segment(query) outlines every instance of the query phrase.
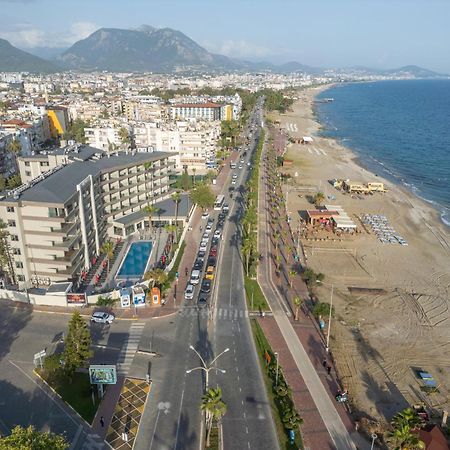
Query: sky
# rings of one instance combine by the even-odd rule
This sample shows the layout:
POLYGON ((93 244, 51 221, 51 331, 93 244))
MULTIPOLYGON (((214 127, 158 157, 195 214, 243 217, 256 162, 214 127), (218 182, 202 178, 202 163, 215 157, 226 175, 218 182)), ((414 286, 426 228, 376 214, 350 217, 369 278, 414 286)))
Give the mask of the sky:
POLYGON ((183 32, 208 50, 237 58, 281 63, 293 60, 316 67, 339 67, 362 66, 383 69, 413 64, 443 73, 450 73, 450 0, 153 0, 0 0, 0 37, 25 50, 35 47, 67 47, 101 27, 136 28, 143 24, 159 27, 169 27, 183 32))

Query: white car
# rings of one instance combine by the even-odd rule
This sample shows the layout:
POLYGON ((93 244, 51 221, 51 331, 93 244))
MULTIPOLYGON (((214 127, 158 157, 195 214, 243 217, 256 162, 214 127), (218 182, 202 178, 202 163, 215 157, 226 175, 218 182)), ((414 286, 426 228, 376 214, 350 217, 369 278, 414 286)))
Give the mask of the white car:
POLYGON ((202 235, 202 241, 205 240, 209 240, 209 234, 210 233, 206 232, 202 235))
POLYGON ((209 213, 206 211, 204 212, 203 213, 201 217, 203 219, 207 219, 209 217, 209 213))
POLYGON ((241 169, 244 167, 241 165, 239 165, 238 168, 241 169))
POLYGON ((239 177, 238 176, 237 174, 233 174, 232 177, 233 180, 235 180, 239 177))
POLYGON ((188 284, 186 287, 185 291, 184 296, 186 300, 190 300, 193 299, 194 295, 194 289, 195 289, 193 285, 192 284, 188 284))
POLYGON ((216 238, 220 238, 221 234, 221 230, 217 229, 216 229, 214 233, 214 237, 216 238))
POLYGON ((236 181, 234 178, 231 183, 233 185, 237 184, 236 183, 236 181))
POLYGON ((201 242, 199 249, 201 251, 206 252, 208 243, 203 241, 204 242, 201 242))
POLYGON ((115 319, 114 315, 104 312, 97 311, 99 312, 94 312, 91 317, 91 322, 107 324, 111 324, 114 320, 115 319))
POLYGON ((199 283, 200 279, 200 271, 198 270, 192 270, 191 275, 190 284, 192 285, 196 285, 199 283))

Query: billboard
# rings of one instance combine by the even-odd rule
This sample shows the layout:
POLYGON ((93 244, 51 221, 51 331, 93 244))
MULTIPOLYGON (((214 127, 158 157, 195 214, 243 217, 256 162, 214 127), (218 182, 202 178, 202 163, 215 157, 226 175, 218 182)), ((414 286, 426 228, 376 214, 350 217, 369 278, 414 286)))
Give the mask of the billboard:
POLYGON ((117 384, 117 373, 115 365, 90 365, 89 370, 90 384, 117 384))
POLYGON ((86 293, 67 293, 66 296, 67 304, 79 305, 83 305, 86 304, 86 293))

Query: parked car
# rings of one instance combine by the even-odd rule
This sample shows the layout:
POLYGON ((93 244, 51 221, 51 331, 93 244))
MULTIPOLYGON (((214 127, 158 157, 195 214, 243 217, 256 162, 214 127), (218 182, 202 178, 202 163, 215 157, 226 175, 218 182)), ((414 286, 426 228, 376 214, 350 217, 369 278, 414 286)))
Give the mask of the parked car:
POLYGON ((202 258, 197 258, 193 266, 194 271, 195 270, 200 270, 200 272, 203 268, 204 259, 202 258))
POLYGON ((221 212, 220 214, 219 212, 218 219, 219 221, 223 221, 224 220, 226 216, 225 214, 221 212))
POLYGON ((223 221, 219 221, 216 227, 216 230, 222 230, 224 225, 224 222, 223 221))
POLYGON ((225 213, 227 213, 229 210, 229 205, 226 203, 225 203, 222 208, 222 212, 225 213))
POLYGON ((92 314, 91 318, 91 322, 106 324, 111 324, 114 320, 115 319, 114 315, 104 312, 97 311, 92 314))
POLYGON ((214 279, 214 275, 215 269, 213 266, 208 266, 205 276, 205 278, 209 280, 213 280, 214 279))
POLYGON ((217 228, 214 233, 214 237, 216 238, 220 238, 221 234, 221 229, 219 228, 217 228))
POLYGON ((212 246, 210 250, 209 256, 211 256, 216 257, 217 255, 217 246, 212 246))
POLYGON ((204 278, 201 285, 201 292, 206 293, 210 293, 211 289, 211 281, 210 279, 204 278))
POLYGON ((193 299, 194 295, 194 291, 195 289, 193 285, 192 284, 188 284, 186 287, 185 291, 184 296, 186 300, 190 300, 193 299))
POLYGON ((210 266, 215 267, 216 265, 216 257, 212 256, 210 256, 207 261, 207 266, 210 266))
POLYGON ((201 242, 199 249, 201 251, 202 251, 206 252, 207 248, 207 242, 203 241, 204 242, 201 242))
POLYGON ((206 251, 202 250, 199 250, 197 254, 197 259, 200 258, 204 258, 206 255, 206 251))
POLYGON ((238 168, 241 169, 243 168, 243 165, 239 165, 238 168))
POLYGON ((238 176, 235 172, 232 176, 232 179, 235 180, 239 177, 238 176))
POLYGON ((209 233, 205 232, 204 234, 203 232, 202 239, 202 240, 204 239, 209 240, 209 233))
POLYGON ((195 285, 196 285, 199 283, 200 279, 200 271, 198 270, 192 270, 191 274, 190 283, 190 284, 195 285))
POLYGON ((209 222, 206 227, 205 229, 205 233, 209 234, 211 231, 213 226, 212 222, 209 222))
POLYGON ((206 293, 200 293, 198 297, 197 304, 198 308, 202 309, 207 307, 208 305, 208 294, 206 293))
POLYGON ((204 213, 203 211, 201 218, 203 219, 207 219, 209 216, 209 212, 205 211, 204 213))

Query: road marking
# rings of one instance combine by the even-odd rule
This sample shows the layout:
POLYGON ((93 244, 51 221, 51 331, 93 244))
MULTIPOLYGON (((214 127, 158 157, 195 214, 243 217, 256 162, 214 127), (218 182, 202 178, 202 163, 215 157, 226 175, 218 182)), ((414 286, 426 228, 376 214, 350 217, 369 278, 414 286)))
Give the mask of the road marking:
POLYGON ((160 416, 161 409, 158 409, 157 417, 155 423, 154 430, 150 444, 149 450, 151 450, 153 443, 155 434, 156 434, 157 425, 159 418, 159 414, 160 416))
POLYGON ((250 443, 251 442, 247 442, 249 450, 251 448, 250 443))
POLYGON ((320 155, 319 151, 315 148, 314 149, 317 155, 320 155))
POLYGON ((311 155, 312 154, 312 150, 309 148, 308 147, 308 151, 311 155))
POLYGON ((244 401, 242 400, 241 399, 241 404, 244 405, 244 401))
POLYGON ((245 427, 246 433, 247 435, 249 431, 248 432, 248 427, 247 426, 245 427))
POLYGON ((243 415, 244 419, 246 419, 246 413, 244 410, 243 415))
POLYGON ((177 446, 179 431, 180 419, 181 415, 182 407, 184 396, 185 389, 183 388, 180 405, 179 415, 178 420, 177 426, 176 437, 174 448, 174 450, 176 450, 177 446))

